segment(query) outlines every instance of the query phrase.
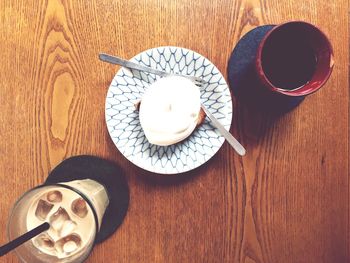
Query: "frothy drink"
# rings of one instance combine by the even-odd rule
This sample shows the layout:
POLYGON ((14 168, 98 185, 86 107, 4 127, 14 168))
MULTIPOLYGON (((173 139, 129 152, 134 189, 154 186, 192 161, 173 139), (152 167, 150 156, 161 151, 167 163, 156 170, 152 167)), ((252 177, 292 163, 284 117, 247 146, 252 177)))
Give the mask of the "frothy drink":
MULTIPOLYGON (((72 256, 81 252, 84 248, 94 237, 97 230, 95 217, 93 211, 87 202, 75 191, 68 188, 58 186, 54 188, 40 192, 30 200, 31 204, 28 211, 26 219, 27 230, 32 229, 46 221, 50 223, 50 227, 47 231, 32 239, 33 245, 43 253, 61 259, 72 256)), ((77 189, 88 197, 93 206, 100 225, 104 211, 108 203, 108 197, 103 186, 92 180, 86 180, 72 181, 64 184, 77 189)))

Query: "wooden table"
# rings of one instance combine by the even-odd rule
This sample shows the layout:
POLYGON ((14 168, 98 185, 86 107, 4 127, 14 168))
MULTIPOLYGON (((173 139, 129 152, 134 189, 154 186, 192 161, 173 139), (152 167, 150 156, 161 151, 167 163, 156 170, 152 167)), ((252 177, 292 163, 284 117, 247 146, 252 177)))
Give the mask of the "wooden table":
MULTIPOLYGON (((80 154, 93 154, 115 161, 126 171, 131 193, 131 202, 127 216, 121 228, 109 239, 101 245, 97 245, 87 262, 209 262, 282 263, 319 262, 340 263, 350 262, 349 247, 349 56, 348 1, 251 0, 247 1, 217 0, 169 0, 73 1, 59 0, 37 1, 1 0, 0 5, 0 152, 1 196, 0 209, 1 243, 6 242, 6 224, 10 208, 23 192, 43 182, 49 171, 65 158, 80 154), (317 25, 328 35, 334 47, 336 64, 332 76, 323 89, 308 98, 296 109, 276 120, 265 114, 253 115, 236 101, 231 132, 241 140, 249 153, 242 159, 226 143, 213 159, 198 169, 182 176, 164 177, 153 175, 134 166, 119 153, 109 137, 104 120, 104 101, 109 84, 119 67, 101 63, 96 56, 101 50, 128 58, 148 48, 164 45, 182 46, 196 51, 206 56, 226 75, 228 57, 241 36, 256 26, 298 19, 305 20, 317 25)), ((0 262, 18 262, 13 252, 2 258, 0 262)))

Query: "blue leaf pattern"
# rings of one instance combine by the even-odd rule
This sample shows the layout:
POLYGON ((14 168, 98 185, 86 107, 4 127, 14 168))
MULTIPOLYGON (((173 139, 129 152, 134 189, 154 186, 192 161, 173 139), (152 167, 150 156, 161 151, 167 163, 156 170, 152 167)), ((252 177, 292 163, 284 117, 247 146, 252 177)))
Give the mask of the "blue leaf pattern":
MULTIPOLYGON (((210 125, 208 119, 200 126, 185 140, 174 145, 164 147, 153 145, 148 142, 140 125, 138 114, 134 105, 141 99, 145 89, 159 77, 149 73, 121 68, 117 73, 110 86, 106 97, 105 114, 108 131, 114 143, 118 149, 127 159, 143 169, 160 174, 174 174, 188 171, 198 167, 210 159, 222 146, 224 139, 215 128, 210 125)), ((131 61, 144 65, 169 72, 186 74, 201 77, 207 82, 201 89, 201 101, 226 128, 230 128, 232 117, 232 102, 229 89, 224 78, 217 68, 208 60, 196 52, 184 48, 174 47, 160 47, 145 51, 135 56, 131 61)))

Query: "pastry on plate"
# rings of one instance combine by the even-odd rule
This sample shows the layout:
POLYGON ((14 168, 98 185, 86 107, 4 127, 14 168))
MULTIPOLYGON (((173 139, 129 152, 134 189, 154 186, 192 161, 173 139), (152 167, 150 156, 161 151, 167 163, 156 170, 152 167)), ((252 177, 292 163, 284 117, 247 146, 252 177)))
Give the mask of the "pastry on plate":
POLYGON ((194 84, 191 80, 180 76, 169 76, 157 80, 148 87, 143 95, 142 100, 135 104, 136 108, 139 112, 139 116, 140 122, 146 137, 151 144, 166 146, 180 142, 190 136, 197 127, 204 122, 205 114, 201 108, 200 95, 199 87, 194 84))

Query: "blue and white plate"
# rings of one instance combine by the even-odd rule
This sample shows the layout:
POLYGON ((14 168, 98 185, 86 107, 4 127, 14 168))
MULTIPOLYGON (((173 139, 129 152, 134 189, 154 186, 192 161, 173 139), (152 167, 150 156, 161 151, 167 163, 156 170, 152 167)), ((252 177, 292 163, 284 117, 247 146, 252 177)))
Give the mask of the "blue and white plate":
MULTIPOLYGON (((185 140, 174 145, 164 147, 150 144, 145 136, 140 124, 138 112, 135 108, 135 103, 141 99, 144 92, 150 84, 160 77, 147 73, 121 68, 115 76, 109 88, 106 99, 105 112, 106 121, 109 133, 118 150, 130 161, 143 169, 160 174, 174 174, 186 172, 198 167, 208 161, 222 146, 224 139, 216 128, 210 125, 208 118, 185 140)), ((232 117, 232 102, 230 92, 224 77, 216 67, 207 59, 194 51, 183 48, 166 46, 147 50, 133 57, 131 61, 164 71, 197 76, 203 78, 207 83, 201 89, 201 101, 226 128, 230 128, 232 117)))

